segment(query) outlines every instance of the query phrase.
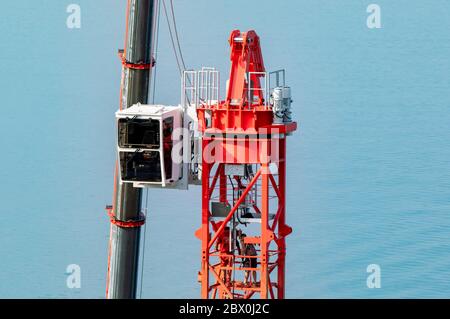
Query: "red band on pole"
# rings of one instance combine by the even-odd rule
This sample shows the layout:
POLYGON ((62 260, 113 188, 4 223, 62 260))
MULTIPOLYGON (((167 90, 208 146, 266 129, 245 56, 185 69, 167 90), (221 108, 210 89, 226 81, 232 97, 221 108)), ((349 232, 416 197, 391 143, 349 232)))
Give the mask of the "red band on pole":
POLYGON ((122 63, 122 64, 125 68, 139 70, 147 70, 152 68, 155 64, 156 63, 154 59, 152 59, 152 62, 147 64, 145 63, 131 63, 127 61, 126 60, 123 52, 121 51, 119 51, 119 58, 121 59, 122 63))
POLYGON ((126 228, 134 228, 143 226, 145 223, 145 218, 142 214, 140 220, 126 221, 122 221, 117 219, 113 212, 112 207, 113 206, 108 206, 106 207, 107 213, 110 218, 111 223, 119 227, 126 228))
POLYGON ((137 64, 130 63, 125 60, 122 60, 122 63, 125 68, 139 70, 147 70, 151 68, 152 66, 152 64, 145 64, 141 63, 137 64))

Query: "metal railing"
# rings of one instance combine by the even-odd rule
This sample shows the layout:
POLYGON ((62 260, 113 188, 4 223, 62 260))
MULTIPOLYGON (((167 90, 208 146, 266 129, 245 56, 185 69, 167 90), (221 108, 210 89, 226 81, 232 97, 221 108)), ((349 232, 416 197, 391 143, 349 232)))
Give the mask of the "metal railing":
POLYGON ((203 67, 202 70, 198 71, 198 100, 199 104, 211 105, 215 103, 218 103, 219 99, 220 81, 219 71, 214 68, 207 67, 203 67))
POLYGON ((186 107, 192 104, 197 105, 198 92, 198 76, 196 71, 188 70, 183 72, 182 78, 181 97, 181 106, 186 107))
POLYGON ((198 71, 191 70, 183 72, 181 94, 182 105, 185 107, 191 105, 197 107, 200 105, 212 105, 220 102, 220 72, 214 68, 208 67, 204 67, 198 71))
POLYGON ((248 86, 247 91, 248 95, 247 99, 249 108, 255 103, 266 106, 269 105, 269 89, 268 91, 269 85, 267 73, 268 72, 249 72, 248 74, 247 83, 248 81, 248 86), (252 80, 251 82, 252 75, 263 75, 261 76, 265 78, 264 79, 263 81, 260 80, 261 87, 257 88, 256 87, 252 87, 252 80), (261 91, 264 99, 264 101, 260 101, 256 100, 255 102, 255 94, 253 94, 257 91, 261 91), (264 84, 264 86, 261 85, 264 84))
POLYGON ((279 70, 273 71, 269 73, 269 89, 271 92, 274 88, 282 86, 284 87, 286 82, 285 69, 281 69, 279 70), (272 78, 275 77, 275 86, 272 86, 272 78), (282 82, 280 81, 282 78, 282 82))

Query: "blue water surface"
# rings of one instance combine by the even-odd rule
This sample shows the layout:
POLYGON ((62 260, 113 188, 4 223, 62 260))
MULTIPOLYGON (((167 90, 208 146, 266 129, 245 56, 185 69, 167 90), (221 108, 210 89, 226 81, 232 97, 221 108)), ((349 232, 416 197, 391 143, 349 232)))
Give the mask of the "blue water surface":
MULTIPOLYGON (((181 43, 187 67, 216 66, 225 80, 229 69, 228 35, 232 29, 255 29, 260 35, 267 69, 287 68, 288 83, 293 89, 295 117, 301 127, 288 141, 287 215, 294 232, 288 239, 287 272, 287 298, 417 298, 450 297, 450 42, 450 1, 376 0, 381 7, 382 29, 368 29, 366 23, 368 1, 356 0, 336 1, 326 0, 278 1, 262 0, 234 1, 174 0, 181 43), (377 263, 381 268, 381 289, 368 289, 366 266, 377 263)), ((115 52, 123 46, 126 1, 51 0, 3 2, 0 8, 0 87, 2 107, 0 131, 1 220, 0 225, 0 298, 104 298, 109 224, 103 206, 111 202, 114 161, 114 112, 119 106, 120 64, 115 52), (73 30, 66 27, 66 8, 74 1, 82 8, 82 28, 73 30), (66 267, 70 264, 81 265, 82 289, 68 289, 66 267)), ((200 189, 194 186, 189 192, 153 190, 149 192, 149 208, 141 295, 145 298, 198 297, 197 271, 200 265, 199 244, 193 233, 200 225, 200 189)), ((180 81, 164 17, 162 15, 156 86, 156 102, 167 104, 179 104, 180 81)))

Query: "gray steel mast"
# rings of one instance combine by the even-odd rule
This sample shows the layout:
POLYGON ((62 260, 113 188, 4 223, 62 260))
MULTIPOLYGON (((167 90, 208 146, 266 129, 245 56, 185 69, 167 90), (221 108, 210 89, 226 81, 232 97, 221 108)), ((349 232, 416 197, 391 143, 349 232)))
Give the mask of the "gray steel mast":
MULTIPOLYGON (((116 167, 113 207, 109 207, 111 219, 110 250, 108 260, 108 273, 106 298, 111 299, 135 299, 137 294, 140 237, 141 227, 145 221, 142 211, 142 190, 129 183, 119 183, 118 171, 116 167)), ((152 51, 157 8, 157 0, 128 0, 127 19, 127 29, 125 43, 125 48, 123 52, 123 64, 121 90, 121 108, 127 108, 137 103, 148 104, 148 93, 151 79, 152 57, 152 51)))

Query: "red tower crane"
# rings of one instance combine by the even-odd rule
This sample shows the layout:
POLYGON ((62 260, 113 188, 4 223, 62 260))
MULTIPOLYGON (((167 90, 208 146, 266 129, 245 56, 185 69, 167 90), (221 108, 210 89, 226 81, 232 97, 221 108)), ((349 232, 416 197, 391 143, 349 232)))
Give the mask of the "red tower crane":
POLYGON ((201 178, 202 182, 202 226, 195 234, 201 241, 201 269, 199 273, 202 298, 249 298, 253 297, 281 299, 285 297, 285 272, 286 238, 293 230, 286 224, 286 139, 298 127, 290 118, 290 89, 279 81, 284 72, 266 73, 259 38, 254 31, 243 32, 236 30, 231 33, 229 41, 231 48, 231 68, 225 101, 207 101, 197 107, 198 127, 201 134, 202 148, 201 178), (273 74, 276 78, 275 86, 271 88, 270 79, 273 74))
POLYGON ((157 7, 157 0, 128 0, 126 43, 124 51, 120 51, 123 67, 120 109, 116 112, 117 130, 117 158, 113 205, 108 205, 107 210, 111 220, 110 250, 108 265, 107 298, 136 298, 139 262, 140 227, 146 222, 142 204, 142 188, 188 189, 189 184, 202 185, 202 226, 195 234, 201 241, 201 269, 199 273, 202 298, 249 298, 256 296, 263 298, 285 298, 285 271, 286 237, 293 231, 286 223, 286 138, 297 129, 297 124, 291 120, 291 102, 290 88, 285 85, 284 70, 266 73, 259 38, 254 31, 242 33, 238 30, 232 32, 229 40, 231 48, 231 67, 225 100, 221 101, 219 95, 219 72, 213 68, 204 68, 200 71, 184 71, 182 81, 182 104, 177 106, 147 104, 151 70, 154 63, 152 56, 157 7))

